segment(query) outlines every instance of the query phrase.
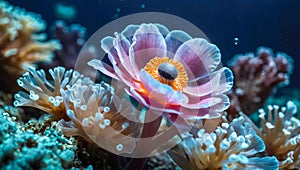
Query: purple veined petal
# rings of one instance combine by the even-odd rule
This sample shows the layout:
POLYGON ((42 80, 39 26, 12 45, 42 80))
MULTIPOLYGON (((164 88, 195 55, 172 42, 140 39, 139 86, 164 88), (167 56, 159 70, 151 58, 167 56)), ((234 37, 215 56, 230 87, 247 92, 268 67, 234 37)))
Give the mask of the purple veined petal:
POLYGON ((207 119, 211 119, 220 117, 222 115, 218 112, 217 112, 211 108, 206 108, 194 109, 182 107, 180 111, 184 114, 180 115, 183 118, 190 119, 190 120, 207 119))
POLYGON ((203 99, 196 103, 188 104, 190 103, 184 104, 182 104, 182 106, 187 108, 194 109, 208 108, 217 104, 223 101, 220 98, 216 97, 211 97, 203 99))
POLYGON ((165 57, 166 55, 166 44, 164 38, 157 27, 153 24, 142 24, 136 31, 133 38, 133 42, 130 48, 129 53, 130 60, 132 64, 134 70, 138 72, 140 70, 153 58, 156 57, 165 57))
POLYGON ((218 64, 220 63, 221 59, 221 55, 219 49, 213 44, 211 44, 204 39, 200 38, 196 38, 187 41, 182 44, 178 49, 175 54, 175 55, 174 59, 180 61, 184 66, 190 80, 193 80, 199 77, 202 77, 215 70, 218 64))
POLYGON ((114 38, 110 36, 108 36, 104 38, 101 41, 101 47, 105 52, 106 53, 108 54, 108 57, 110 61, 113 65, 118 65, 120 63, 120 59, 119 58, 123 56, 118 56, 117 50, 115 49, 113 44, 114 38))
POLYGON ((216 118, 220 117, 222 112, 228 108, 230 104, 228 96, 224 95, 225 94, 222 94, 211 97, 209 96, 208 95, 206 99, 199 99, 199 102, 197 103, 182 105, 184 107, 181 107, 180 111, 184 113, 183 114, 181 117, 191 119, 209 119, 216 118))
POLYGON ((167 56, 171 58, 173 58, 176 52, 179 47, 180 46, 185 42, 191 39, 192 39, 192 37, 183 31, 179 30, 174 30, 170 32, 169 32, 167 36, 165 38, 166 43, 167 47, 167 56))
POLYGON ((169 32, 168 28, 163 25, 159 24, 160 23, 155 23, 155 25, 159 30, 161 34, 165 37, 169 32))
POLYGON ((208 75, 209 79, 205 78, 205 80, 209 82, 207 82, 201 85, 195 86, 188 86, 183 89, 183 92, 193 96, 199 96, 197 97, 204 96, 209 94, 216 95, 221 94, 231 89, 233 85, 233 75, 230 69, 225 67, 222 68, 212 73, 209 76, 208 75))
POLYGON ((127 38, 130 43, 131 45, 133 41, 132 39, 136 31, 139 27, 139 25, 135 25, 131 24, 133 25, 128 25, 121 33, 123 36, 127 38))
POLYGON ((213 94, 216 95, 218 95, 224 93, 228 91, 232 88, 234 81, 234 77, 232 72, 229 68, 225 67, 222 68, 215 72, 220 72, 221 76, 220 81, 220 86, 217 87, 213 94))
POLYGON ((131 45, 131 44, 128 39, 121 34, 117 33, 115 33, 116 38, 113 39, 113 45, 116 50, 117 51, 119 56, 121 56, 123 57, 119 59, 122 61, 122 59, 127 59, 129 56, 129 49, 131 45))
POLYGON ((104 74, 117 80, 120 80, 118 76, 117 74, 116 76, 114 69, 112 67, 105 63, 97 59, 92 59, 92 60, 88 62, 88 65, 92 67, 97 70, 98 70, 104 74))
POLYGON ((221 76, 220 74, 216 74, 211 80, 204 84, 199 86, 188 86, 183 89, 183 92, 192 96, 196 96, 199 97, 204 96, 210 94, 212 94, 219 85, 220 87, 220 80, 221 76))
POLYGON ((140 88, 138 84, 135 83, 135 81, 133 81, 134 79, 131 74, 127 72, 126 68, 123 67, 126 67, 122 64, 118 65, 120 66, 115 66, 113 67, 115 72, 116 72, 117 76, 118 74, 119 80, 120 80, 130 87, 136 88, 140 88))
POLYGON ((155 102, 148 103, 139 93, 134 90, 136 89, 130 88, 128 89, 130 90, 126 89, 125 88, 126 93, 134 98, 140 103, 141 103, 148 108, 154 111, 160 112, 163 113, 163 112, 168 113, 173 113, 179 115, 183 114, 182 113, 174 109, 168 109, 163 105, 160 103, 153 103, 155 102))
POLYGON ((217 112, 222 112, 227 109, 228 109, 230 105, 230 101, 228 96, 224 94, 221 94, 213 97, 218 98, 222 101, 221 102, 216 104, 217 105, 212 106, 212 109, 216 111, 217 112))
POLYGON ((163 84, 156 80, 149 74, 143 69, 140 72, 140 80, 143 85, 147 91, 148 91, 152 98, 164 100, 166 100, 161 102, 163 102, 175 104, 181 104, 188 103, 188 98, 182 93, 178 91, 172 89, 169 85, 163 84))
POLYGON ((210 96, 210 95, 203 97, 202 97, 197 100, 192 101, 194 102, 190 102, 187 104, 183 105, 183 107, 191 109, 199 109, 210 108, 208 109, 213 110, 216 112, 221 112, 225 110, 229 107, 230 103, 229 98, 227 95, 221 94, 220 95, 210 96))
POLYGON ((138 77, 138 73, 133 70, 130 62, 129 55, 129 49, 131 44, 130 44, 129 40, 125 38, 122 34, 115 33, 116 38, 114 38, 113 43, 113 45, 117 52, 119 56, 122 56, 119 58, 121 63, 127 71, 132 77, 138 77))

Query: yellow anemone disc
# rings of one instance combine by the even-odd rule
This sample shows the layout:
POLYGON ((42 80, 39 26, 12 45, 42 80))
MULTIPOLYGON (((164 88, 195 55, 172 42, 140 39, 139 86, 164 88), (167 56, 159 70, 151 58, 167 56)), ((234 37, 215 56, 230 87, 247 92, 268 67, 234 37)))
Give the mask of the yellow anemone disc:
POLYGON ((149 61, 144 68, 144 70, 148 72, 153 78, 162 83, 170 86, 175 90, 183 91, 181 90, 188 85, 188 77, 183 65, 178 61, 171 59, 167 57, 159 58, 160 57, 155 57, 149 61), (169 63, 173 65, 177 69, 178 73, 177 77, 173 80, 167 79, 161 76, 158 71, 158 67, 164 63, 169 63))

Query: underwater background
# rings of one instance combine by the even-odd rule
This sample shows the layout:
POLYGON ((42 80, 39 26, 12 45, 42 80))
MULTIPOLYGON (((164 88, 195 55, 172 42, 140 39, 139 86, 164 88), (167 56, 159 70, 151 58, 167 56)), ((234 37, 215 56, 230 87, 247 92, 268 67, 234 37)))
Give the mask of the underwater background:
MULTIPOLYGON (((170 0, 161 1, 141 0, 100 0, 86 1, 82 0, 66 1, 46 1, 44 2, 36 0, 30 1, 24 1, 10 0, 12 4, 22 7, 30 11, 38 13, 46 20, 49 26, 56 20, 62 18, 55 14, 56 5, 60 4, 73 7, 76 12, 75 17, 67 23, 81 24, 87 28, 87 38, 104 25, 117 18, 131 14, 142 12, 161 12, 175 15, 184 18, 201 29, 213 43, 217 44, 222 53, 222 60, 225 62, 233 56, 237 54, 255 51, 257 47, 262 46, 270 47, 275 51, 284 51, 295 59, 295 68, 300 67, 300 62, 297 56, 300 56, 299 46, 298 43, 300 35, 300 2, 296 0, 265 0, 243 1, 236 0, 224 1, 214 0, 210 1, 200 0, 190 0, 185 2, 170 0), (239 38, 237 46, 235 44, 235 38, 239 38)), ((299 74, 296 69, 291 79, 291 87, 300 87, 299 74)))
MULTIPOLYGON (((256 0, 250 1, 232 0, 228 1, 214 0, 190 0, 186 1, 172 0, 74 0, 64 1, 14 0, 0 1, 39 14, 47 24, 45 31, 39 31, 47 34, 46 43, 36 50, 44 57, 54 55, 54 60, 47 63, 42 62, 48 60, 37 57, 38 69, 30 68, 23 72, 0 69, 0 82, 2 83, 0 100, 0 169, 248 169, 300 169, 300 123, 299 119, 300 95, 300 45, 300 0, 256 0), (83 43, 99 29, 108 23, 123 16, 141 12, 160 12, 174 15, 182 18, 197 26, 219 50, 222 56, 221 61, 224 67, 231 69, 233 73, 224 71, 220 79, 220 87, 230 100, 230 104, 219 109, 223 114, 215 132, 204 131, 203 124, 216 117, 202 118, 204 122, 197 122, 197 132, 190 132, 187 136, 183 135, 180 143, 167 152, 141 161, 117 155, 104 150, 96 139, 92 138, 93 134, 90 129, 95 129, 95 125, 88 127, 85 122, 98 121, 99 115, 80 116, 87 105, 80 103, 80 111, 76 110, 76 102, 72 101, 76 97, 80 98, 80 94, 70 94, 75 90, 81 91, 80 86, 105 89, 105 91, 97 91, 98 96, 97 101, 114 94, 106 78, 102 78, 106 83, 95 83, 85 79, 86 74, 69 71, 72 67, 83 43), (76 83, 77 78, 83 80, 76 83), (56 80, 62 80, 57 85, 56 80), (44 82, 46 88, 41 87, 44 82), (254 61, 248 59, 255 57, 254 61)), ((143 125, 125 120, 121 115, 127 115, 127 103, 120 102, 120 108, 115 108, 105 102, 99 108, 104 119, 103 124, 104 128, 110 126, 125 136, 135 137, 144 134, 143 125), (113 112, 113 116, 107 114, 113 112)), ((173 123, 173 113, 157 128, 157 133, 161 133, 173 123)), ((105 149, 110 148, 129 152, 124 144, 111 142, 111 144, 105 144, 105 149)), ((142 103, 130 92, 126 99, 132 102, 142 103)), ((120 141, 128 141, 109 131, 104 131, 101 135, 113 134, 120 141)), ((91 93, 83 90, 84 99, 94 99, 91 93)), ((98 61, 88 64, 101 72, 98 61)), ((14 55, 13 50, 3 55, 14 55)), ((6 30, 0 28, 1 37, 6 30)), ((7 63, 0 61, 2 68, 7 63)), ((6 44, 0 44, 2 50, 6 44)), ((108 58, 106 62, 113 62, 108 58)), ((222 98, 226 104, 227 99, 222 98)))

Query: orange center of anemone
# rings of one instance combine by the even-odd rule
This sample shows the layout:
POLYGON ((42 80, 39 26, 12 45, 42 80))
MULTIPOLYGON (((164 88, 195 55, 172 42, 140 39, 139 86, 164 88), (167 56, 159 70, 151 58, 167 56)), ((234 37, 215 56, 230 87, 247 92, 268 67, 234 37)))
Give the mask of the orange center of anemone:
POLYGON ((149 61, 144 68, 153 78, 162 83, 170 86, 175 90, 183 91, 181 90, 188 85, 188 77, 183 65, 178 61, 176 61, 167 57, 159 58, 160 57, 155 57, 149 61))

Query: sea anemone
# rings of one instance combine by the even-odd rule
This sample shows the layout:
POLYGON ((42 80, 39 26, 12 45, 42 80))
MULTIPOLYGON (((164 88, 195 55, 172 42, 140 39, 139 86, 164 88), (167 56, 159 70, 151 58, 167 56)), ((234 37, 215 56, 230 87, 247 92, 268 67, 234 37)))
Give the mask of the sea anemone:
POLYGON ((65 68, 60 66, 53 69, 50 69, 49 72, 53 80, 47 80, 44 70, 37 70, 33 67, 28 67, 28 72, 24 73, 22 77, 17 80, 19 86, 25 89, 30 94, 21 91, 14 95, 15 99, 14 104, 16 106, 28 106, 36 108, 46 112, 52 115, 53 120, 57 120, 64 119, 69 120, 69 119, 66 113, 62 95, 61 94, 61 89, 65 89, 69 86, 75 84, 80 85, 91 84, 95 83, 90 79, 85 77, 78 72, 71 69, 66 71, 65 68))
POLYGON ((177 147, 169 151, 168 152, 175 162, 183 169, 222 169, 262 169, 269 170, 278 169, 279 164, 276 157, 258 157, 254 155, 265 150, 265 146, 263 140, 258 136, 250 123, 245 121, 244 117, 240 117, 233 120, 230 124, 226 123, 222 123, 213 133, 205 133, 204 129, 199 130, 195 136, 186 136, 183 140, 177 147))
POLYGON ((120 33, 115 33, 115 38, 109 36, 102 39, 101 44, 102 48, 106 52, 113 67, 97 59, 91 60, 88 64, 103 73, 117 80, 126 84, 125 90, 130 96, 134 97, 137 101, 158 114, 163 113, 174 121, 179 114, 180 118, 192 119, 211 118, 220 117, 220 113, 229 107, 229 100, 227 96, 222 94, 231 88, 233 79, 232 72, 227 68, 223 67, 217 68, 220 63, 221 57, 219 49, 214 45, 201 38, 193 38, 183 31, 177 30, 169 31, 165 26, 158 24, 142 24, 140 25, 129 25, 120 33))
POLYGON ((264 141, 266 145, 266 154, 272 156, 272 155, 276 156, 279 161, 280 165, 280 169, 294 169, 300 166, 300 122, 297 118, 292 116, 297 112, 297 108, 293 102, 288 101, 285 107, 280 107, 276 105, 273 106, 269 105, 266 113, 263 109, 258 110, 260 114, 259 117, 261 120, 261 131, 258 133, 264 141))
POLYGON ((66 109, 66 112, 71 121, 60 120, 59 125, 66 136, 81 136, 90 142, 94 142, 99 146, 115 154, 132 154, 136 147, 136 141, 138 140, 140 133, 139 115, 135 109, 125 100, 121 100, 116 96, 114 94, 114 90, 109 84, 103 83, 88 85, 76 84, 67 88, 66 90, 61 90, 62 95, 66 109))
POLYGON ((60 48, 60 44, 55 40, 45 41, 46 37, 45 34, 38 33, 45 29, 46 25, 39 15, 33 13, 27 12, 23 9, 18 8, 11 5, 4 1, 0 1, 0 45, 1 43, 0 52, 0 71, 1 75, 9 75, 7 76, 1 76, 0 81, 2 84, 1 88, 6 88, 11 90, 13 84, 18 77, 26 71, 27 67, 37 62, 48 62, 52 60, 53 55, 53 51, 60 48))

